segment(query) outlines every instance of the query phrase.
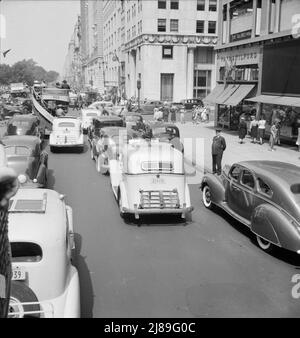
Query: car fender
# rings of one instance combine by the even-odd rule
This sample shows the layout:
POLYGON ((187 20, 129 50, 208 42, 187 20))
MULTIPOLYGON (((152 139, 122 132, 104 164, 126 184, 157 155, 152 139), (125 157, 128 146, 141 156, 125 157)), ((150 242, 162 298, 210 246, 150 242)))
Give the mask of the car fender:
POLYGON ((120 193, 119 197, 121 194, 121 198, 122 206, 125 208, 129 208, 128 196, 126 190, 126 188, 124 182, 120 182, 119 189, 119 195, 120 193))
POLYGON ((275 206, 268 204, 262 204, 256 208, 253 212, 251 219, 251 230, 256 234, 274 244, 289 250, 294 251, 298 251, 300 248, 300 233, 292 223, 288 215, 283 212, 275 206))
POLYGON ((82 134, 80 134, 78 141, 79 144, 84 144, 84 135, 82 134))
POLYGON ((207 184, 210 187, 211 191, 211 199, 214 204, 219 204, 225 201, 225 188, 223 184, 218 177, 212 174, 206 174, 203 178, 201 183, 201 187, 202 192, 204 188, 207 184))
POLYGON ((64 314, 64 318, 80 318, 81 313, 80 308, 80 288, 79 275, 77 269, 73 266, 71 265, 70 269, 71 271, 71 275, 70 280, 68 285, 68 289, 65 300, 64 314))
POLYGON ((190 207, 191 205, 190 192, 188 184, 186 182, 185 187, 185 201, 182 202, 186 203, 186 207, 190 207))

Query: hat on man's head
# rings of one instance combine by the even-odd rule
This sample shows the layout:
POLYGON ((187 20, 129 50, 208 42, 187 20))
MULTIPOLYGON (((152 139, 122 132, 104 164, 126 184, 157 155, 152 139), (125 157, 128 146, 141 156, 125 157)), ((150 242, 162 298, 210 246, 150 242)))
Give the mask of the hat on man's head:
POLYGON ((221 132, 223 130, 219 127, 216 127, 215 130, 217 132, 221 132))

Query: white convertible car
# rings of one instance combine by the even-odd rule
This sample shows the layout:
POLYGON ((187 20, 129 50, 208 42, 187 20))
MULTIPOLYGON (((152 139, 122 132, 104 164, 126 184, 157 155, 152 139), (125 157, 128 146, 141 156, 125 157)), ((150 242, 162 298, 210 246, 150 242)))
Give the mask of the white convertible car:
POLYGON ((84 137, 82 127, 81 120, 74 117, 63 117, 61 118, 55 118, 53 121, 53 128, 49 140, 50 149, 53 153, 57 148, 77 148, 83 152, 84 146, 84 137))
POLYGON ((72 253, 75 247, 72 208, 65 204, 64 196, 52 190, 42 189, 20 189, 11 200, 9 208, 9 239, 11 244, 12 258, 12 280, 9 313, 9 317, 20 318, 34 317, 43 318, 80 318, 80 294, 79 275, 77 270, 72 264, 72 253))

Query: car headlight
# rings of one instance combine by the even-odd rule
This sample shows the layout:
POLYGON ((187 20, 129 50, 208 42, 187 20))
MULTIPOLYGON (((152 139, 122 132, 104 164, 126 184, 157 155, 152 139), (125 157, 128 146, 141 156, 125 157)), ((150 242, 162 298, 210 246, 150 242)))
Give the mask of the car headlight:
POLYGON ((27 182, 27 178, 26 175, 22 174, 21 173, 18 177, 19 182, 22 184, 26 183, 27 182))

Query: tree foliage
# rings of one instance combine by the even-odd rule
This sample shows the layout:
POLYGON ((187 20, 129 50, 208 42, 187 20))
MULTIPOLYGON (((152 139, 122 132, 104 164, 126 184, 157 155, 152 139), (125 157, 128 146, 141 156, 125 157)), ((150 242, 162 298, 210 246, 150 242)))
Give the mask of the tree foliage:
POLYGON ((23 60, 18 62, 11 66, 4 64, 0 64, 0 85, 7 85, 11 83, 18 82, 23 82, 31 86, 33 85, 34 80, 49 82, 53 82, 56 81, 59 75, 56 71, 47 71, 42 67, 38 65, 32 58, 28 60, 23 60))

